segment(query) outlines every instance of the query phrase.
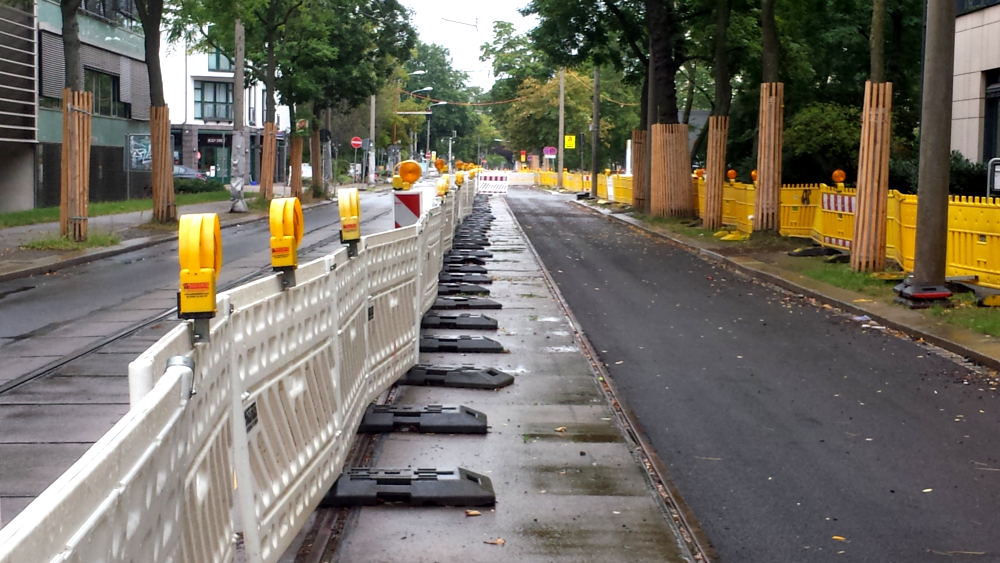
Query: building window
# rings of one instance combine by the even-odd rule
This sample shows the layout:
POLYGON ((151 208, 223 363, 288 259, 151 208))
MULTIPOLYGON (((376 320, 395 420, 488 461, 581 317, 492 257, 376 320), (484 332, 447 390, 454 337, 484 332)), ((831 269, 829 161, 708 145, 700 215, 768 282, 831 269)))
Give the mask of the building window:
POLYGON ((130 118, 130 104, 124 103, 120 100, 120 77, 91 69, 84 68, 84 90, 93 93, 93 114, 113 117, 130 118))
POLYGON ((229 58, 219 50, 215 49, 213 52, 209 53, 208 66, 208 70, 213 71, 233 71, 233 66, 229 58))
POLYGON ((194 106, 195 118, 210 121, 231 121, 233 117, 233 87, 231 83, 195 81, 194 90, 194 106))

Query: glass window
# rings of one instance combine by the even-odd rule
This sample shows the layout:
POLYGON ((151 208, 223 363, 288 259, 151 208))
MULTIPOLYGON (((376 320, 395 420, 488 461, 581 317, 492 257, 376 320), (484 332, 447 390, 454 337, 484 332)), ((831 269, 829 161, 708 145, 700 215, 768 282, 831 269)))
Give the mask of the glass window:
POLYGON ((233 88, 231 83, 196 81, 194 91, 195 118, 210 121, 231 121, 233 117, 233 88))
POLYGON ((213 52, 209 53, 209 58, 208 69, 211 71, 233 71, 233 65, 227 56, 216 48, 213 52))
POLYGON ((124 103, 120 100, 120 82, 119 77, 92 69, 84 68, 84 90, 93 93, 93 110, 96 115, 125 118, 130 118, 130 104, 124 103))

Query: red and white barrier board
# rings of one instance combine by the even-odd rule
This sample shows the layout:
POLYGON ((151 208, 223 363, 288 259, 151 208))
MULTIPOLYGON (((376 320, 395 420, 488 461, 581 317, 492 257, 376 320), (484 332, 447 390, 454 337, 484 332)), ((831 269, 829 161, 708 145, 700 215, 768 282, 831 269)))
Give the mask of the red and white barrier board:
POLYGON ((436 188, 421 187, 412 189, 408 191, 394 191, 394 214, 395 228, 406 227, 417 223, 420 216, 428 211, 433 203, 434 198, 436 194, 436 188))
POLYGON ((478 173, 476 177, 477 183, 477 193, 488 195, 499 195, 504 196, 507 194, 510 183, 510 173, 506 171, 493 171, 485 170, 478 173))

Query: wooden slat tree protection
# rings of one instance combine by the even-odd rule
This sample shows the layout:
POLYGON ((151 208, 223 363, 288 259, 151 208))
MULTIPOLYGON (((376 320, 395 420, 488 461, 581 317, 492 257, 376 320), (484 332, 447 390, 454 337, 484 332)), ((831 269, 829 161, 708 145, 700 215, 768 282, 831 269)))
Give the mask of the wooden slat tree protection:
POLYGON ((758 231, 765 230, 778 231, 780 227, 780 195, 782 163, 783 113, 783 82, 761 83, 759 124, 757 183, 753 222, 753 230, 758 231))
POLYGON ((323 167, 322 162, 322 151, 320 139, 320 130, 313 128, 310 139, 310 159, 312 171, 311 185, 321 193, 324 191, 323 167))
POLYGON ((272 199, 276 159, 276 147, 277 141, 275 124, 272 122, 266 122, 264 128, 264 133, 262 141, 261 174, 259 184, 260 188, 260 196, 267 200, 272 199))
POLYGON ((290 197, 302 198, 302 168, 303 146, 303 137, 294 133, 291 138, 290 155, 291 174, 290 183, 290 197))
POLYGON ((874 83, 867 81, 865 90, 857 192, 857 202, 851 251, 851 268, 856 271, 880 271, 885 268, 886 256, 886 239, 889 157, 891 138, 891 114, 892 84, 888 82, 874 83))
POLYGON ((646 167, 647 133, 645 130, 633 130, 632 135, 632 151, 633 193, 632 204, 635 209, 642 211, 645 207, 645 186, 647 175, 646 167))
POLYGON ((652 124, 650 148, 651 153, 650 166, 650 180, 651 184, 650 197, 650 214, 659 217, 665 217, 669 214, 668 177, 668 169, 667 124, 652 124))
POLYGON ((692 182, 689 143, 689 128, 687 124, 666 124, 665 130, 666 175, 667 187, 667 210, 670 215, 676 217, 694 217, 694 200, 692 190, 692 182))
POLYGON ((726 154, 729 124, 729 116, 710 116, 708 124, 709 129, 708 134, 707 160, 705 174, 705 208, 702 218, 704 227, 708 229, 718 229, 722 227, 723 193, 726 174, 726 154))
POLYGON ((169 108, 165 106, 151 106, 150 111, 150 131, 152 155, 152 174, 153 217, 155 221, 168 222, 177 220, 173 180, 173 162, 172 147, 170 141, 170 131, 169 108))
POLYGON ((78 242, 86 241, 88 232, 89 182, 92 123, 93 94, 89 92, 76 91, 66 88, 63 92, 63 100, 62 104, 63 116, 61 173, 60 235, 78 242))

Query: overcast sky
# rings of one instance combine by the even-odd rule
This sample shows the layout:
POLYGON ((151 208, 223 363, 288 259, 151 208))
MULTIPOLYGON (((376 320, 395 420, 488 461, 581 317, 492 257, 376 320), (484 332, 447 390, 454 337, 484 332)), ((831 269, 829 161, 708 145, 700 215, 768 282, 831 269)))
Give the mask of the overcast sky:
POLYGON ((513 23, 517 32, 526 32, 536 25, 537 17, 523 18, 517 10, 527 4, 529 0, 401 0, 401 3, 413 11, 412 22, 423 42, 440 44, 450 51, 454 67, 469 74, 470 85, 489 90, 493 83, 490 61, 479 61, 481 44, 492 41, 493 21, 505 21, 513 23), (446 19, 475 25, 478 17, 478 28, 445 21, 446 19))

